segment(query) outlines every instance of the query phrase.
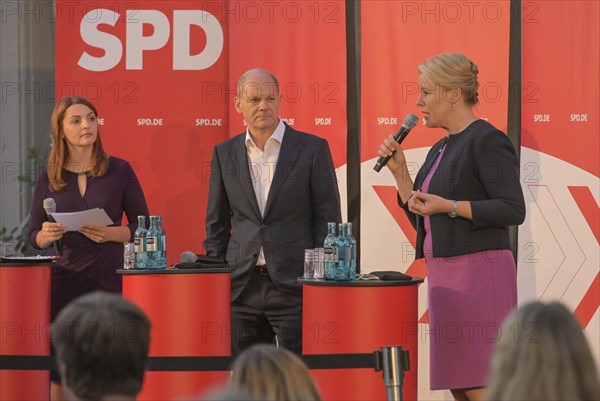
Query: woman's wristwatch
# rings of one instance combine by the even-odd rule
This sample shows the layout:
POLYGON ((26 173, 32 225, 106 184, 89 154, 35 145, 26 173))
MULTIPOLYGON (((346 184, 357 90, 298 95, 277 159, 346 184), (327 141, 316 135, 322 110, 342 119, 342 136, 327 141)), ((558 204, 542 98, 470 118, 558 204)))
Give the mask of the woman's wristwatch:
POLYGON ((457 216, 457 212, 458 204, 456 200, 452 200, 452 208, 450 213, 448 213, 448 216, 452 218, 456 218, 457 216))

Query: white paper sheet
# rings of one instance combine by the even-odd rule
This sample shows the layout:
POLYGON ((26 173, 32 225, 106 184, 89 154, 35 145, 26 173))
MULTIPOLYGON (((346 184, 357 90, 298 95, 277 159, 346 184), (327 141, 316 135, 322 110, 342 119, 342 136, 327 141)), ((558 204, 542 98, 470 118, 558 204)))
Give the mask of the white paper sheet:
POLYGON ((42 255, 28 256, 12 256, 2 255, 0 258, 0 262, 4 263, 9 262, 18 262, 22 263, 33 262, 47 262, 59 258, 58 256, 46 256, 42 255))
POLYGON ((114 224, 104 210, 100 208, 96 208, 78 212, 64 213, 53 213, 52 215, 56 221, 66 227, 67 231, 77 231, 85 224, 92 224, 108 226, 114 224))

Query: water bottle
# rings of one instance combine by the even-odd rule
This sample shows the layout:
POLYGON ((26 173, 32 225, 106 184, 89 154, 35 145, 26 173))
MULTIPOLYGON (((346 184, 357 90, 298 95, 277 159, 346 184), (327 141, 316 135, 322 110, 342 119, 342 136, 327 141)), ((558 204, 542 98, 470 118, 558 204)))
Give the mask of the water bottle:
POLYGON ((138 226, 134 234, 134 240, 135 262, 135 268, 143 269, 147 268, 148 263, 148 259, 146 251, 146 241, 147 235, 146 224, 146 220, 145 216, 141 215, 138 218, 138 226))
POLYGON ((167 265, 166 248, 166 231, 163 225, 162 224, 162 218, 161 216, 157 216, 158 223, 158 227, 160 234, 159 246, 160 252, 160 260, 159 267, 162 269, 166 269, 167 265))
POLYGON ((132 242, 128 242, 124 244, 124 256, 123 269, 134 269, 135 267, 136 258, 135 249, 135 244, 132 242))
POLYGON ((352 223, 348 221, 347 226, 347 237, 350 243, 351 249, 350 256, 350 260, 349 279, 351 280, 355 279, 356 275, 357 253, 356 245, 356 241, 352 233, 352 223))
POLYGON ((332 223, 328 223, 328 234, 325 238, 323 247, 324 249, 324 278, 327 280, 335 280, 335 271, 338 260, 337 250, 336 243, 336 223, 332 223))
POLYGON ((338 262, 336 266, 335 273, 335 281, 346 281, 350 280, 350 272, 349 274, 351 255, 350 257, 351 247, 350 242, 346 234, 347 230, 347 225, 340 222, 339 227, 338 236, 335 243, 337 248, 338 262))
POLYGON ((148 256, 148 264, 147 268, 156 269, 160 269, 160 265, 161 253, 159 248, 160 238, 161 234, 158 229, 158 221, 157 216, 150 216, 150 226, 147 232, 146 237, 146 252, 148 256))

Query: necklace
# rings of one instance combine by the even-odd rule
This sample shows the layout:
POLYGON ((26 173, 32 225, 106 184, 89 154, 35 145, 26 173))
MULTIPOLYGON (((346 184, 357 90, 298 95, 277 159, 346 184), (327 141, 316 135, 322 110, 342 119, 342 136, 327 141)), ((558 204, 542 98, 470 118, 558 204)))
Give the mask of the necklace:
POLYGON ((87 176, 87 171, 82 171, 76 174, 78 174, 78 176, 87 176))
POLYGON ((448 142, 448 135, 445 139, 444 143, 443 144, 438 151, 438 153, 441 153, 445 148, 448 142))

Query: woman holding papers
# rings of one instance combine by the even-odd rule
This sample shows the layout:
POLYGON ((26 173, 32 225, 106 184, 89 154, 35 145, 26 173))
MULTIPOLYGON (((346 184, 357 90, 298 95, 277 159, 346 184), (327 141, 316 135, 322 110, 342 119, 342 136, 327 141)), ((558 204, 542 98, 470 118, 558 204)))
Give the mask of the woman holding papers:
MULTIPOLYGON (((39 176, 33 197, 29 241, 36 249, 47 249, 60 240, 63 252, 52 269, 51 314, 52 321, 65 305, 78 296, 94 290, 100 290, 121 293, 121 280, 115 271, 123 266, 123 243, 131 241, 136 228, 138 215, 148 216, 148 210, 142 188, 133 170, 127 161, 108 155, 103 148, 98 127, 96 107, 86 99, 79 97, 65 97, 58 102, 51 117, 52 143, 48 164, 39 176), (67 231, 60 223, 49 222, 47 214, 48 204, 55 204, 56 212, 76 212, 101 207, 115 224, 109 226, 85 224, 77 231, 67 231), (122 225, 123 212, 127 215, 128 225, 122 225)), ((52 399, 62 399, 58 376, 53 372, 52 399)))

